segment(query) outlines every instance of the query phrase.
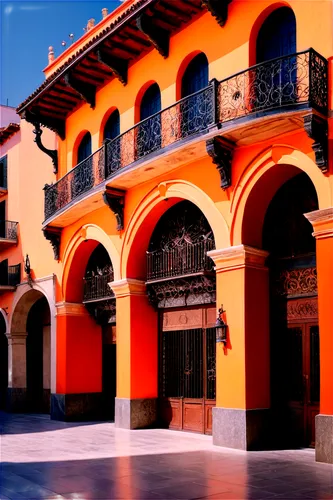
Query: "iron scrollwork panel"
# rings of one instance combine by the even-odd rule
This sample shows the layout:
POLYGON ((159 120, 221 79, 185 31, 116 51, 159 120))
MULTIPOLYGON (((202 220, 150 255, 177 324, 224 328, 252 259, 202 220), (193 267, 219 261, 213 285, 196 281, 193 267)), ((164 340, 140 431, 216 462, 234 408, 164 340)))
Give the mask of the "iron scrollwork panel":
POLYGON ((251 113, 280 108, 286 106, 294 105, 308 102, 310 97, 310 73, 309 68, 310 52, 303 52, 305 53, 296 54, 259 64, 249 69, 223 81, 220 84, 218 100, 220 121, 223 122, 249 115, 251 113))

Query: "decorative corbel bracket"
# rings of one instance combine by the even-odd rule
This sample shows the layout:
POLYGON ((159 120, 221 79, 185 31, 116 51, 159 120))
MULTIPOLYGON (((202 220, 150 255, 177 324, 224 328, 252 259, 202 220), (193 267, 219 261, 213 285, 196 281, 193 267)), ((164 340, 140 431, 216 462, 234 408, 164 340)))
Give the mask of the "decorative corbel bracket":
POLYGON ((234 147, 234 144, 219 137, 215 137, 206 141, 206 149, 208 154, 212 159, 213 163, 217 166, 221 179, 221 186, 223 190, 231 186, 231 175, 232 159, 234 147))
POLYGON ((307 134, 314 142, 312 145, 312 148, 315 154, 315 160, 317 165, 323 173, 328 172, 328 126, 326 120, 318 116, 313 114, 309 114, 304 117, 304 127, 307 134))
POLYGON ((56 174, 58 171, 58 155, 57 150, 52 150, 45 147, 42 143, 41 136, 43 132, 41 128, 40 123, 35 123, 35 127, 33 131, 33 132, 36 136, 34 140, 40 150, 46 154, 52 159, 53 167, 53 172, 56 174))
POLYGON ((103 194, 103 199, 106 205, 108 205, 111 210, 114 214, 116 218, 117 224, 117 230, 120 231, 124 229, 124 208, 125 192, 121 190, 113 189, 106 189, 103 194))
POLYGON ((110 55, 102 50, 97 50, 96 53, 99 62, 105 66, 109 69, 111 69, 114 74, 118 79, 124 86, 127 84, 128 78, 128 61, 120 59, 110 55))
POLYGON ((137 17, 136 22, 138 28, 154 46, 163 57, 167 58, 169 54, 169 45, 170 35, 168 31, 164 29, 156 27, 153 23, 153 18, 144 13, 137 17))
POLYGON ((59 261, 60 257, 60 252, 61 232, 61 228, 49 226, 43 229, 43 231, 44 237, 50 242, 53 249, 54 255, 54 259, 58 261, 59 261))
POLYGON ((232 0, 202 0, 202 5, 206 7, 211 13, 213 17, 215 17, 218 24, 222 27, 224 26, 227 20, 228 16, 228 8, 229 2, 230 4, 232 0))
POLYGON ((63 140, 65 139, 65 122, 62 120, 45 116, 40 114, 33 111, 26 110, 21 113, 21 118, 32 124, 36 127, 37 124, 42 125, 57 133, 59 137, 63 140))
POLYGON ((79 94, 83 100, 84 100, 89 104, 91 108, 95 109, 96 95, 96 87, 88 83, 83 82, 74 77, 72 73, 68 73, 64 75, 64 80, 66 85, 71 88, 79 94))

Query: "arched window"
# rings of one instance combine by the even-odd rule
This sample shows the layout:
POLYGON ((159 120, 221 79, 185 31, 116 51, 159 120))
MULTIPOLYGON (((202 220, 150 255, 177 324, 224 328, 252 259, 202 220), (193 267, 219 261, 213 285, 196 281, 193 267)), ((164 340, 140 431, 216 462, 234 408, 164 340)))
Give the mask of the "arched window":
POLYGON ((256 49, 257 63, 264 62, 279 57, 287 56, 296 53, 296 20, 293 11, 288 7, 282 7, 272 12, 266 19, 260 29, 257 39, 256 49))
POLYGON ((192 59, 186 69, 182 79, 182 97, 185 97, 194 93, 204 88, 208 85, 208 61, 206 56, 204 53, 200 53, 192 59))
POLYGON ((161 99, 160 90, 158 84, 154 83, 147 89, 142 98, 140 108, 140 120, 143 120, 153 115, 161 110, 161 99))
POLYGON ((91 133, 87 132, 82 139, 78 148, 77 157, 77 163, 80 163, 92 154, 91 137, 91 133))
POLYGON ((140 106, 140 121, 145 120, 138 128, 137 139, 137 159, 138 159, 152 152, 161 148, 161 118, 160 114, 155 115, 161 110, 161 96, 159 87, 157 83, 154 83, 147 89, 142 98, 140 106))
POLYGON ((117 109, 112 112, 105 125, 104 130, 104 139, 113 139, 120 135, 120 117, 118 109, 117 109))

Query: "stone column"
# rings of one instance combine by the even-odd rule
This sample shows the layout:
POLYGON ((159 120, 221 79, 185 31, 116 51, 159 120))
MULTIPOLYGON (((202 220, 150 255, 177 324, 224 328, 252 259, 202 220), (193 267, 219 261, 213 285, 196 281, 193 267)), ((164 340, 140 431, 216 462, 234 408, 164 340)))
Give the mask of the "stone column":
POLYGON ((268 255, 265 251, 243 245, 207 252, 216 265, 217 301, 218 308, 222 303, 225 311, 224 318, 228 326, 227 344, 217 343, 216 361, 217 365, 216 378, 216 406, 213 410, 213 444, 221 446, 245 450, 260 449, 266 446, 267 436, 266 431, 268 423, 270 403, 270 362, 269 339, 269 283, 268 270, 264 263, 268 255))
POLYGON ((157 313, 148 301, 145 282, 133 279, 126 279, 109 283, 116 296, 117 324, 117 395, 115 403, 115 425, 122 428, 133 429, 146 427, 151 425, 156 421, 157 415, 156 405, 158 392, 158 317, 157 313))
POLYGON ((51 394, 51 418, 56 420, 69 421, 91 420, 100 419, 102 410, 102 329, 90 315, 83 304, 62 302, 57 304, 56 363, 56 392, 51 394))
POLYGON ((327 209, 319 210, 305 214, 306 218, 310 221, 314 229, 313 235, 316 239, 316 259, 318 286, 319 335, 320 345, 320 414, 316 416, 315 425, 316 447, 316 460, 320 462, 333 463, 333 207, 327 209))
POLYGON ((26 358, 26 344, 27 332, 14 333, 16 334, 7 333, 8 345, 8 383, 6 409, 11 412, 21 412, 27 410, 27 381, 26 358))

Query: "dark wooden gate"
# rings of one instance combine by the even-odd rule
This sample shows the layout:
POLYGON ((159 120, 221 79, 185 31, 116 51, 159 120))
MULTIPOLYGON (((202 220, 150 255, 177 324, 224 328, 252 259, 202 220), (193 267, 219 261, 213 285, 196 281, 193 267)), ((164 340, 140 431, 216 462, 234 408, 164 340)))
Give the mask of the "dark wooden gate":
POLYGON ((320 381, 319 344, 319 330, 317 312, 317 298, 293 301, 289 306, 288 311, 287 339, 289 346, 286 367, 289 384, 288 399, 291 412, 291 433, 294 437, 295 444, 302 446, 315 446, 315 417, 319 412, 320 381), (302 317, 296 318, 291 316, 291 311, 302 310, 302 317))
POLYGON ((211 434, 212 430, 212 409, 215 405, 216 375, 216 339, 215 330, 216 312, 215 307, 196 307, 161 311, 160 344, 160 362, 159 366, 160 382, 160 417, 163 425, 171 429, 191 431, 202 433, 211 434))

